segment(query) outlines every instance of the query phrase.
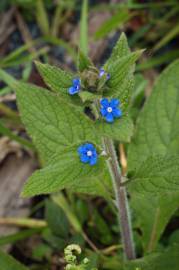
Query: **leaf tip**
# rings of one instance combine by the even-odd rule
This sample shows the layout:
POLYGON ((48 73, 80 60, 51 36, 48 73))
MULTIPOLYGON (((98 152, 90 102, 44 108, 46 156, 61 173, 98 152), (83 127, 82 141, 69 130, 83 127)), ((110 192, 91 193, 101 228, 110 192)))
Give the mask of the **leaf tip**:
POLYGON ((20 198, 25 198, 30 197, 26 194, 26 190, 25 192, 24 188, 20 194, 20 198))

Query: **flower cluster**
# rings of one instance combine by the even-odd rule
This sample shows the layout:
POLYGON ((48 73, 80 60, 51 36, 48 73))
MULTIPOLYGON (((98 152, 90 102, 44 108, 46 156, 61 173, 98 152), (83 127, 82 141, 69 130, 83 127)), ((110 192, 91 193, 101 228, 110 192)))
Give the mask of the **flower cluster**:
POLYGON ((111 123, 112 122, 113 122, 115 118, 120 118, 122 116, 122 112, 120 108, 119 107, 120 103, 118 99, 111 99, 109 102, 107 98, 104 98, 100 100, 101 107, 100 111, 102 116, 106 119, 106 121, 111 123))
POLYGON ((96 150, 93 144, 89 143, 86 143, 78 147, 78 153, 80 157, 80 160, 84 163, 88 163, 92 166, 96 164, 97 163, 98 155, 96 150))
MULTIPOLYGON (((107 122, 111 123, 115 121, 113 120, 122 116, 122 112, 120 108, 119 107, 120 103, 118 99, 112 98, 114 99, 108 100, 107 98, 103 98, 100 102, 101 107, 100 110, 101 115, 105 118, 107 122)), ((96 164, 98 159, 98 155, 96 149, 92 143, 85 143, 78 147, 78 152, 81 162, 88 164, 92 166, 96 164)), ((68 89, 68 94, 73 95, 79 92, 80 91, 81 83, 79 78, 75 78, 72 82, 72 86, 68 89)), ((106 80, 110 80, 110 74, 108 74, 102 67, 99 72, 99 78, 103 77, 101 76, 106 76, 106 80)))
POLYGON ((68 89, 68 93, 71 95, 73 95, 79 92, 80 90, 80 79, 78 78, 77 78, 73 79, 72 83, 73 82, 72 86, 68 89))

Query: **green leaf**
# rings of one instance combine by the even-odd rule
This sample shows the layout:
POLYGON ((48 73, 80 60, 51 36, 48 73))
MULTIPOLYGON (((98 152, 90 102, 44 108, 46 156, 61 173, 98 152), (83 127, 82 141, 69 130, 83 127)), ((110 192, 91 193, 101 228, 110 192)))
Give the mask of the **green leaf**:
POLYGON ((94 65, 91 60, 91 59, 86 56, 81 50, 79 50, 78 55, 78 61, 77 63, 78 69, 81 73, 82 72, 86 69, 89 69, 90 67, 94 67, 94 65))
POLYGON ((124 117, 123 115, 120 119, 116 119, 111 125, 111 123, 107 123, 106 121, 101 119, 96 122, 95 125, 101 136, 105 136, 123 142, 129 142, 131 137, 133 133, 133 123, 130 117, 126 115, 124 117))
POLYGON ((137 60, 138 60, 141 55, 143 51, 144 50, 140 50, 129 54, 128 55, 121 58, 112 63, 107 66, 107 70, 111 76, 109 82, 108 81, 108 86, 112 88, 117 86, 118 83, 122 80, 126 79, 126 76, 130 70, 131 66, 133 66, 137 60))
POLYGON ((97 99, 101 99, 102 97, 102 96, 86 91, 81 91, 79 94, 80 97, 83 102, 89 101, 93 101, 97 99))
POLYGON ((89 211, 87 203, 83 200, 82 201, 79 197, 75 203, 75 212, 78 218, 79 222, 83 225, 84 225, 84 223, 88 221, 89 217, 89 211))
MULTIPOLYGON (((57 153, 55 157, 51 156, 51 161, 48 166, 43 169, 37 171, 30 177, 28 181, 25 185, 22 195, 26 197, 33 196, 31 195, 45 194, 58 191, 65 188, 72 189, 73 191, 82 192, 95 195, 99 194, 103 196, 106 192, 105 187, 105 179, 103 178, 103 182, 101 182, 100 175, 104 177, 103 172, 105 169, 105 163, 104 158, 100 157, 96 165, 91 167, 89 164, 85 164, 80 161, 77 151, 77 145, 71 149, 67 148, 62 152, 57 153)), ((109 183, 106 186, 110 186, 109 183)))
POLYGON ((107 61, 104 66, 105 71, 110 74, 110 79, 107 83, 107 87, 108 87, 104 93, 104 95, 112 97, 119 98, 121 103, 121 107, 124 113, 128 107, 130 103, 131 94, 134 87, 134 76, 133 76, 135 65, 136 60, 140 57, 142 51, 138 51, 134 53, 131 53, 128 44, 126 36, 123 32, 120 37, 112 51, 110 58, 107 61))
POLYGON ((142 112, 138 120, 137 129, 132 143, 129 147, 128 156, 128 169, 132 178, 130 189, 131 193, 134 191, 140 193, 145 193, 145 196, 151 196, 146 194, 146 190, 151 195, 158 193, 154 200, 154 204, 151 204, 152 198, 147 203, 145 198, 139 200, 141 204, 135 205, 135 213, 141 211, 141 205, 143 205, 142 212, 147 212, 148 216, 143 218, 143 222, 141 222, 141 229, 144 233, 143 240, 145 248, 146 247, 148 239, 153 236, 148 234, 154 230, 156 230, 156 237, 150 246, 150 250, 154 249, 159 238, 166 224, 169 220, 176 208, 175 200, 171 203, 171 196, 175 196, 177 190, 179 185, 178 179, 178 163, 179 145, 178 141, 179 129, 178 123, 179 111, 179 84, 178 80, 179 72, 179 61, 177 60, 166 69, 160 76, 156 83, 151 95, 142 112), (161 219, 162 224, 155 224, 154 215, 157 215, 157 208, 155 204, 159 204, 161 214, 165 211, 166 206, 165 202, 169 202, 165 213, 166 215, 166 220, 161 219), (150 211, 148 211, 148 204, 150 204, 150 211), (159 155, 159 160, 156 159, 159 155), (148 220, 152 221, 149 224, 148 220))
POLYGON ((68 101, 71 101, 72 103, 72 99, 71 97, 68 93, 68 88, 72 86, 72 82, 73 78, 74 78, 72 74, 68 72, 68 73, 58 67, 52 66, 48 64, 43 64, 39 62, 35 62, 38 70, 43 79, 46 84, 52 91, 56 92, 63 98, 68 101))
POLYGON ((46 200, 45 209, 45 216, 48 224, 52 232, 57 236, 64 237, 62 238, 67 238, 69 233, 69 223, 65 214, 63 210, 55 203, 49 200, 46 200))
POLYGON ((129 263, 130 266, 123 269, 128 270, 132 270, 136 269, 133 267, 137 267, 142 270, 144 269, 145 270, 178 270, 179 260, 179 245, 174 245, 170 247, 161 252, 157 252, 150 255, 143 257, 145 258, 139 259, 129 263))
MULTIPOLYGON (((110 245, 112 242, 112 234, 110 229, 105 220, 100 213, 100 211, 98 212, 95 208, 93 211, 92 222, 94 225, 95 226, 91 229, 94 231, 94 227, 95 227, 97 235, 98 235, 101 243, 110 245)), ((92 231, 91 234, 93 234, 92 231)))
POLYGON ((115 255, 107 258, 107 260, 104 256, 103 263, 103 268, 105 269, 120 270, 178 270, 179 260, 179 245, 175 244, 158 252, 154 252, 145 256, 141 258, 129 261, 123 262, 120 261, 120 257, 115 255))
POLYGON ((0 250, 0 270, 28 270, 28 268, 27 268, 17 261, 11 256, 7 254, 6 254, 0 250))
POLYGON ((135 63, 141 55, 142 51, 136 51, 136 52, 128 54, 129 55, 125 56, 118 60, 106 66, 105 69, 110 75, 110 79, 107 83, 108 89, 107 87, 106 92, 103 93, 107 96, 108 96, 120 99, 121 105, 122 110, 125 111, 129 105, 130 101, 131 93, 133 89, 134 85, 134 79, 133 75, 134 71, 134 65, 135 63))
POLYGON ((146 194, 143 196, 139 194, 136 196, 132 195, 131 206, 132 208, 137 220, 137 224, 134 225, 138 227, 142 232, 142 239, 143 247, 145 252, 149 252, 155 249, 158 241, 164 230, 172 214, 174 214, 178 207, 179 203, 179 191, 171 194, 167 193, 160 196, 154 196, 151 194, 146 194))
POLYGON ((86 116, 85 116, 83 112, 72 105, 68 105, 55 94, 48 91, 42 88, 37 87, 33 85, 22 83, 17 83, 15 88, 17 89, 17 99, 22 119, 28 131, 32 138, 35 145, 39 151, 42 157, 46 161, 51 160, 52 156, 54 156, 54 153, 60 149, 84 142, 88 141, 93 143, 98 142, 98 136, 92 121, 86 116))
POLYGON ((170 155, 166 157, 158 156, 152 157, 150 157, 142 163, 140 167, 136 170, 134 175, 132 176, 130 185, 129 186, 132 190, 134 192, 140 193, 161 194, 165 192, 172 192, 179 191, 179 155, 175 156, 176 155, 170 155))
POLYGON ((126 55, 130 54, 130 49, 128 45, 127 37, 126 37, 125 33, 122 33, 115 46, 113 49, 111 54, 109 58, 105 64, 105 68, 106 67, 112 64, 116 61, 121 59, 123 57, 128 56, 126 55))
POLYGON ((64 250, 65 246, 67 246, 68 243, 67 243, 66 239, 60 237, 53 234, 50 229, 45 229, 43 232, 43 239, 44 239, 47 244, 48 242, 48 246, 52 247, 52 248, 57 250, 58 252, 64 250))
POLYGON ((58 67, 52 66, 48 64, 43 64, 39 62, 35 62, 38 70, 44 81, 49 88, 53 91, 57 93, 58 93, 58 95, 66 101, 75 105, 81 105, 81 103, 80 99, 78 95, 73 96, 69 95, 68 90, 72 85, 72 81, 75 76, 71 73, 63 70, 58 67))
POLYGON ((126 263, 126 267, 123 268, 126 270, 133 270, 136 268, 135 267, 140 269, 143 270, 178 270, 179 260, 179 245, 174 245, 170 247, 161 252, 159 252, 153 253, 140 259, 139 259, 126 263))
POLYGON ((128 163, 129 171, 134 171, 150 156, 159 155, 166 156, 169 154, 179 154, 179 142, 178 138, 179 134, 179 127, 178 123, 179 113, 179 82, 177 78, 179 77, 179 60, 177 60, 168 67, 159 77, 155 85, 151 95, 149 99, 146 103, 143 110, 140 115, 136 129, 136 133, 134 137, 133 141, 129 148, 128 157, 128 163))

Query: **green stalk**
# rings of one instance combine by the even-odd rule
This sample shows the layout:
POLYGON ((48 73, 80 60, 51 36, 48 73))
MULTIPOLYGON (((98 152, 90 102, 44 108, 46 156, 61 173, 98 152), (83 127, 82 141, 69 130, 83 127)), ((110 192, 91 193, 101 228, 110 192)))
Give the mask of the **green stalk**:
MULTIPOLYGON (((107 163, 111 177, 113 185, 114 193, 115 193, 116 205, 118 212, 118 220, 119 220, 121 236, 124 249, 125 258, 128 260, 132 260, 136 258, 134 246, 132 229, 131 222, 130 214, 126 190, 122 180, 122 175, 114 146, 113 140, 109 138, 104 138, 102 139, 103 141, 104 149, 109 157, 110 157, 107 161, 107 163)), ((95 104, 97 111, 99 106, 98 102, 95 103, 95 104)), ((99 117, 99 113, 97 117, 98 118, 99 117)))
POLYGON ((120 168, 118 162, 114 145, 112 140, 108 138, 103 138, 105 150, 110 157, 110 159, 106 161, 111 175, 116 201, 116 205, 118 212, 118 216, 120 227, 121 236, 124 248, 124 251, 126 259, 130 260, 135 259, 135 253, 133 241, 132 227, 131 225, 130 212, 129 210, 127 196, 125 187, 122 184, 122 176, 120 168))
POLYGON ((5 225, 22 227, 31 228, 43 228, 47 227, 47 225, 46 221, 40 220, 29 218, 21 218, 9 217, 5 218, 7 217, 1 217, 0 220, 0 225, 5 225))

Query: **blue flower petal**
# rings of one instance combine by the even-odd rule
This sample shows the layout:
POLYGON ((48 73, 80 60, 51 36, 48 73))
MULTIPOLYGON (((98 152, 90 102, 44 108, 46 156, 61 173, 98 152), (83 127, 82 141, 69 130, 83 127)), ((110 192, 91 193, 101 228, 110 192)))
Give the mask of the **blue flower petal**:
POLYGON ((120 103, 118 99, 113 98, 112 100, 111 98, 110 105, 112 108, 117 107, 120 103))
POLYGON ((107 98, 104 98, 100 100, 100 104, 105 108, 109 107, 109 103, 107 98))
POLYGON ((100 111, 102 116, 105 117, 106 116, 108 112, 107 112, 106 108, 101 108, 100 111))
POLYGON ((110 75, 108 72, 106 77, 108 81, 109 80, 111 76, 110 75))
POLYGON ((71 95, 73 95, 77 93, 78 93, 78 89, 76 89, 76 88, 72 86, 72 88, 71 86, 68 90, 68 93, 71 95))
POLYGON ((73 86, 77 87, 78 86, 79 88, 80 84, 80 79, 79 78, 75 78, 74 80, 73 78, 73 86))
POLYGON ((92 157, 96 158, 98 155, 95 148, 94 148, 92 157))
POLYGON ((102 68, 100 68, 99 75, 99 77, 101 77, 105 74, 105 70, 102 68))
POLYGON ((81 162, 85 163, 89 163, 91 166, 96 164, 97 162, 98 156, 95 146, 91 143, 86 143, 84 144, 80 146, 79 146, 77 150, 80 157, 81 162), (92 153, 89 157, 87 151, 91 151, 92 153))
POLYGON ((112 123, 114 120, 113 114, 112 113, 108 113, 106 116, 106 121, 112 123))
POLYGON ((112 114, 113 112, 113 116, 116 118, 118 118, 122 116, 122 111, 120 109, 116 108, 114 108, 112 114))
POLYGON ((80 157, 80 160, 84 163, 88 163, 90 160, 90 156, 89 158, 86 154, 82 154, 80 157))
POLYGON ((92 156, 89 162, 90 165, 92 166, 96 164, 97 162, 97 156, 94 157, 92 156))
POLYGON ((85 154, 86 152, 86 150, 82 144, 81 146, 79 146, 77 150, 79 154, 85 154))
POLYGON ((87 152, 89 150, 92 151, 95 149, 93 144, 89 143, 86 143, 85 146, 87 152))

